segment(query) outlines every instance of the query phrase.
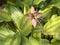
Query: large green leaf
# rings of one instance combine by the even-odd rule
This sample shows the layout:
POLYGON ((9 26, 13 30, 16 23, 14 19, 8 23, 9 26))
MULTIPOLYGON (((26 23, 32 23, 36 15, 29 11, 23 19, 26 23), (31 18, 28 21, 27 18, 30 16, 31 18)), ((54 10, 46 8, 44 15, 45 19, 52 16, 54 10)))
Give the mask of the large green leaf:
POLYGON ((32 25, 30 20, 27 19, 16 7, 12 6, 10 6, 10 11, 12 20, 18 29, 18 30, 23 32, 21 33, 26 36, 31 32, 32 25))
POLYGON ((30 41, 25 37, 23 35, 21 45, 32 45, 30 41))
POLYGON ((46 39, 36 38, 36 39, 32 37, 30 37, 29 40, 32 44, 33 45, 50 45, 48 40, 46 39))
POLYGON ((7 36, 4 40, 4 38, 0 40, 0 45, 20 45, 21 40, 20 35, 17 34, 13 36, 7 36))
POLYGON ((59 36, 60 38, 59 34, 60 36, 60 16, 57 17, 56 15, 53 15, 51 19, 46 23, 44 27, 45 31, 46 34, 49 35, 53 35, 54 38, 60 40, 59 36))
POLYGON ((21 39, 21 38, 20 34, 16 33, 13 37, 9 36, 4 40, 4 45, 20 45, 21 39))
POLYGON ((12 37, 7 37, 5 41, 4 39, 3 45, 10 45, 12 40, 12 37))
POLYGON ((21 21, 20 21, 23 16, 23 15, 17 8, 13 6, 9 6, 10 11, 11 15, 11 17, 16 26, 19 28, 19 25, 21 21))
POLYGON ((26 36, 30 33, 32 28, 32 24, 30 20, 28 20, 24 17, 23 17, 21 22, 20 25, 20 26, 22 30, 22 34, 25 36, 26 36))
POLYGON ((40 45, 40 44, 37 40, 32 37, 30 37, 29 40, 32 44, 33 45, 40 45))
POLYGON ((43 39, 39 38, 37 40, 39 41, 41 45, 50 45, 48 40, 47 39, 43 39))
POLYGON ((7 9, 7 7, 3 8, 5 9, 0 10, 0 22, 7 21, 11 21, 10 15, 7 9))
POLYGON ((21 41, 21 35, 17 33, 18 34, 14 35, 11 45, 20 45, 21 41))
POLYGON ((43 26, 42 26, 39 24, 38 23, 36 27, 32 29, 32 36, 36 38, 41 38, 41 33, 43 30, 43 26))
POLYGON ((17 29, 11 26, 10 28, 10 25, 7 23, 3 22, 1 23, 0 24, 0 39, 2 38, 6 38, 6 36, 10 35, 12 36, 16 33, 12 31, 17 29))

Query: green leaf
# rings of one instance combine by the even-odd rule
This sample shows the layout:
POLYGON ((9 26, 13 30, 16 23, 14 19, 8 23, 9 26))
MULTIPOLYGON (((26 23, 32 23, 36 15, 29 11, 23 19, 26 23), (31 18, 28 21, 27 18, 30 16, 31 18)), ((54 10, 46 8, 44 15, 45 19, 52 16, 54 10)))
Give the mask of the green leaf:
POLYGON ((30 37, 29 40, 32 44, 33 45, 40 45, 40 44, 37 40, 32 37, 30 37))
POLYGON ((53 15, 51 19, 46 23, 44 27, 45 31, 46 34, 49 35, 53 35, 54 38, 60 40, 59 36, 60 38, 59 34, 60 36, 60 16, 56 17, 58 16, 53 15))
POLYGON ((24 0, 24 4, 29 5, 31 5, 33 1, 34 0, 24 0))
POLYGON ((11 35, 12 36, 16 33, 12 31, 17 29, 13 29, 12 25, 10 28, 10 25, 7 23, 3 22, 1 23, 0 24, 0 39, 3 38, 7 38, 5 37, 11 35))
POLYGON ((30 20, 29 20, 25 17, 23 17, 20 24, 20 28, 22 29, 22 33, 25 37, 26 36, 31 32, 32 28, 32 24, 30 20))
POLYGON ((48 40, 47 39, 43 39, 39 38, 37 40, 39 41, 41 45, 50 45, 48 40))
POLYGON ((17 33, 13 36, 8 36, 4 41, 4 45, 20 45, 21 39, 21 38, 20 34, 17 34, 17 33))
POLYGON ((34 0, 33 3, 33 4, 37 5, 43 1, 45 0, 34 0))
POLYGON ((24 14, 26 14, 30 11, 28 5, 25 5, 24 3, 24 14))
POLYGON ((25 37, 23 35, 22 40, 22 41, 21 45, 32 45, 30 41, 25 37))
POLYGON ((60 9, 58 9, 58 15, 60 15, 60 9))
POLYGON ((14 35, 13 40, 11 44, 12 45, 20 45, 21 41, 21 37, 20 34, 16 33, 18 34, 14 35))
POLYGON ((3 45, 10 45, 12 40, 12 37, 8 37, 4 40, 3 45))
POLYGON ((6 6, 4 9, 0 10, 0 22, 7 21, 11 21, 10 15, 6 6))
POLYGON ((38 25, 33 29, 32 30, 32 36, 35 38, 41 38, 41 33, 43 30, 43 26, 42 28, 40 24, 36 24, 38 25))
POLYGON ((53 7, 48 7, 50 8, 46 8, 46 9, 41 11, 42 15, 42 18, 44 22, 47 22, 51 17, 52 16, 51 13, 52 10, 50 9, 53 7))
POLYGON ((2 38, 1 40, 0 38, 0 45, 3 45, 6 38, 2 38))
POLYGON ((55 0, 55 1, 54 5, 59 8, 60 8, 60 0, 55 0))
POLYGON ((23 16, 23 15, 16 7, 12 6, 10 6, 10 9, 11 17, 16 26, 19 28, 20 21, 23 16))
POLYGON ((21 33, 25 36, 27 36, 31 31, 32 26, 31 21, 26 18, 16 7, 12 6, 10 6, 10 8, 11 16, 12 20, 18 29, 18 30, 23 32, 21 33))
POLYGON ((23 1, 19 0, 16 0, 16 4, 17 6, 22 8, 23 10, 23 8, 24 4, 23 6, 23 1))
POLYGON ((60 40, 53 39, 51 42, 52 45, 60 45, 60 40))

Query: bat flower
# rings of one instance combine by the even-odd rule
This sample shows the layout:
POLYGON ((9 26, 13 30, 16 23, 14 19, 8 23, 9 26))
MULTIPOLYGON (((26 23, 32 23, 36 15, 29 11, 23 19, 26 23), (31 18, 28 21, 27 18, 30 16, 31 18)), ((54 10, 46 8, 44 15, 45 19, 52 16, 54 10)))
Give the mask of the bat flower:
POLYGON ((30 10, 30 13, 29 14, 25 14, 25 15, 27 18, 28 19, 32 21, 33 28, 34 27, 36 27, 38 20, 41 16, 41 13, 40 13, 36 11, 35 10, 33 6, 32 6, 30 10))

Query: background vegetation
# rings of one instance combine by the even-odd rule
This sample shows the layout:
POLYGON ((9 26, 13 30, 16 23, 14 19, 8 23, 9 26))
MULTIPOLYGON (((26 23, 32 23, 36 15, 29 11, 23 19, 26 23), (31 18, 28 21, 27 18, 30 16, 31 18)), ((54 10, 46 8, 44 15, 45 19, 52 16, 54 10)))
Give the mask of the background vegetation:
POLYGON ((0 0, 0 45, 60 45, 60 0, 0 0))

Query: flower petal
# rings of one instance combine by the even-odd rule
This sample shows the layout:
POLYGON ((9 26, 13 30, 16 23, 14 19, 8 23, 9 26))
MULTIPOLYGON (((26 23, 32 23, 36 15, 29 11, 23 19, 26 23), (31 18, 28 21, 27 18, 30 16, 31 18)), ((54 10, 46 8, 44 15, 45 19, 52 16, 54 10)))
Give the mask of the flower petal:
POLYGON ((39 18, 43 15, 42 14, 37 12, 35 18, 39 18))
POLYGON ((32 5, 30 11, 31 9, 31 13, 35 13, 35 10, 33 6, 32 5))
POLYGON ((33 27, 36 27, 37 23, 38 22, 34 19, 32 19, 32 23, 33 27))

